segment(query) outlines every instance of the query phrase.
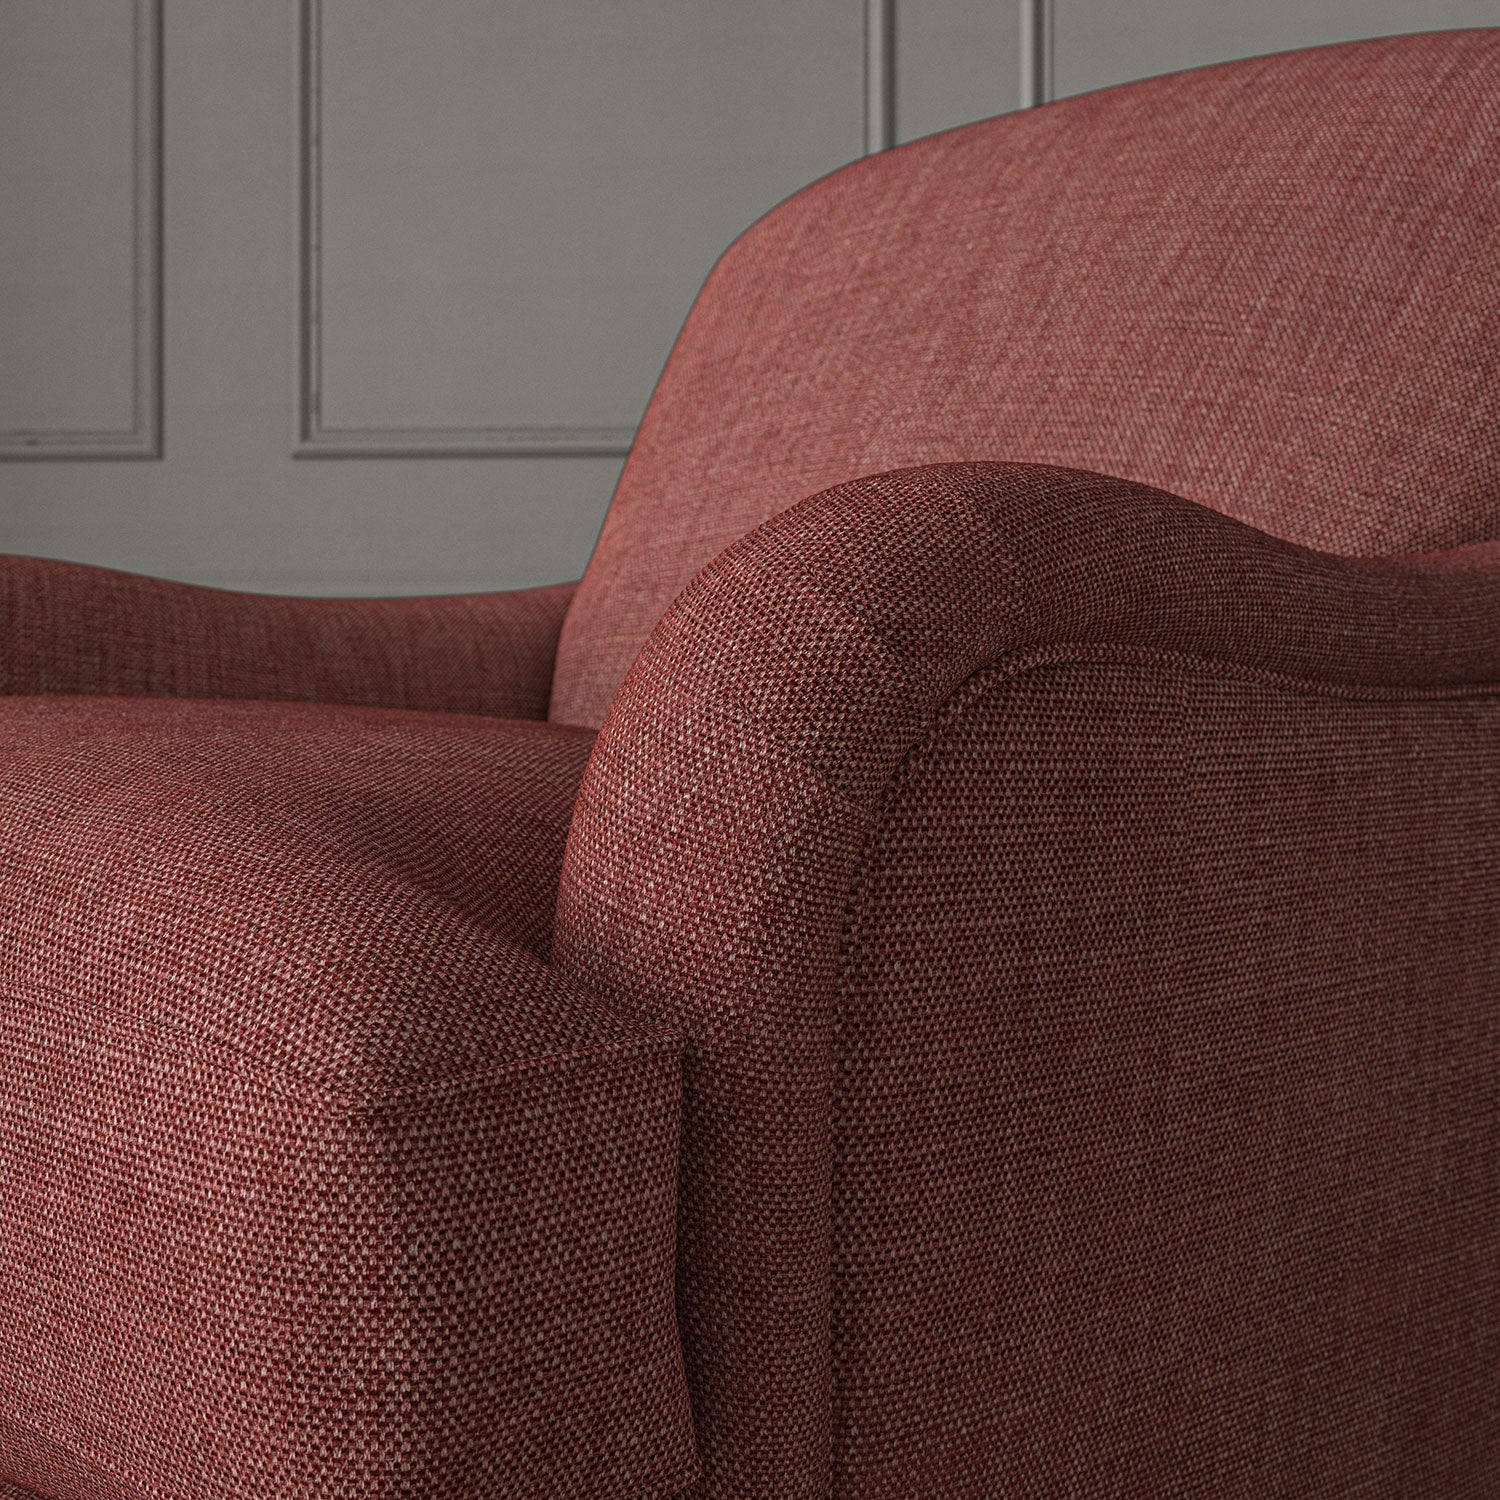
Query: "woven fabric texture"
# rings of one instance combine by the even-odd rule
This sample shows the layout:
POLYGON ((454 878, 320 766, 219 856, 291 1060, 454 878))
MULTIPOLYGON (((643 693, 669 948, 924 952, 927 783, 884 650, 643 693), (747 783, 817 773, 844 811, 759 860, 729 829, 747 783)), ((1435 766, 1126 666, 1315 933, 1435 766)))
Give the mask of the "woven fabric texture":
MULTIPOLYGON (((1495 737, 1492 686, 1500 681, 1500 544, 1451 558, 1368 561, 1313 552, 1140 484, 1038 465, 940 465, 841 485, 769 521, 705 568, 665 615, 610 709, 581 787, 564 862, 552 961, 621 1005, 687 1035, 677 1297, 707 1497, 985 1493, 999 1463, 1021 1493, 1067 1493, 1074 1477, 1124 1472, 1145 1442, 1174 1416, 1190 1463, 1225 1439, 1217 1495, 1276 1492, 1278 1474, 1318 1475, 1319 1495, 1381 1494, 1490 1389, 1496 1334, 1494 1229, 1475 1215, 1495 1183, 1496 915, 1476 890, 1445 910, 1457 883, 1494 881, 1496 852, 1495 737), (1046 730, 1038 709, 989 737, 948 705, 973 677, 1049 653, 1063 661, 1103 650, 1147 654, 1160 678, 1096 682, 1046 730), (902 762, 950 720, 956 770, 890 798, 902 762), (1235 1284, 1192 1360, 1186 1318, 1215 1269, 1235 1284), (1353 1456, 1328 1426, 1344 1414, 1369 1438, 1373 1403, 1392 1414, 1383 1455, 1353 1456), (1396 1014, 1407 1018, 1320 1074, 1323 1051, 1396 1014), (1311 1167, 1298 1133, 1320 1118, 1337 1150, 1311 1167), (1193 867, 1181 910, 1156 910, 1160 882, 1193 867), (1379 1096, 1380 1081, 1403 1071, 1430 1106, 1379 1096), (1419 1340, 1406 1362, 1387 1365, 1393 1319, 1419 1340), (1165 1026, 1157 1052, 1129 1053, 1154 1008, 1165 1026), (943 1300, 943 1350, 911 1326, 943 1300), (922 1151, 961 1180, 918 1184, 922 1151), (1094 858, 1114 886, 1065 882, 1094 858), (1353 1305, 1375 1286, 1395 1294, 1384 1314, 1353 1305), (1411 902, 1398 933, 1362 928, 1411 902), (1043 1377, 1029 1398, 1010 1374, 1012 1361, 1043 1377), (1012 1451, 996 1435, 1000 1417, 1033 1445, 1012 1451), (1224 1163, 1224 1143, 1254 1130, 1261 1138, 1224 1163), (1399 868, 1403 836, 1433 844, 1399 868), (985 1212, 1009 1249, 988 1255, 985 1212), (1419 1206, 1446 1216, 1426 1227, 1403 1218, 1419 1206), (1424 896, 1419 877, 1440 861, 1447 872, 1424 896), (900 1022, 869 995, 887 982, 900 1022), (1073 962, 1073 992, 1046 988, 1073 962), (1049 1036, 1061 1053, 1026 1070, 1049 1036), (1066 1456, 1075 1418, 1089 1441, 1066 1456), (1181 956, 1166 944, 1200 922, 1181 956), (1083 1119, 1104 1123, 1092 1155, 1083 1119)), ((1451 1478, 1495 1482, 1491 1424, 1441 1452, 1451 1478)), ((1004 695, 982 729, 1009 723, 1004 695)))
POLYGON ((391 1500, 398 1496, 848 1500, 1121 1493, 1399 1500, 1500 1494, 1500 1011, 1500 177, 1500 31, 1383 39, 1172 75, 953 131, 855 164, 787 201, 727 251, 689 317, 640 432, 583 584, 455 600, 267 600, 26 558, 1 561, 0 777, 0 1489, 66 1500, 391 1500))
POLYGON ((597 727, 631 662, 667 606, 701 566, 762 521, 826 487, 867 474, 945 460, 1024 460, 1090 469, 1155 485, 1307 546, 1356 555, 1429 551, 1500 535, 1500 181, 1493 162, 1500 121, 1500 30, 1397 37, 1264 57, 1142 81, 965 127, 859 161, 801 192, 757 223, 721 258, 690 315, 647 413, 561 638, 551 717, 597 727))
POLYGON ((877 1499, 1111 1494, 1448 1500, 1500 1493, 1500 1003, 1500 687, 1483 697, 1340 689, 1155 652, 1064 650, 1014 661, 970 680, 889 786, 852 907, 836 1014, 831 1221, 835 1494, 877 1499))
POLYGON ((64 697, 7 699, 0 708, 0 926, 0 1173, 0 1478, 67 1500, 256 1500, 673 1494, 698 1472, 672 1300, 681 1041, 663 1029, 622 1017, 545 963, 564 837, 592 735, 535 723, 368 708, 224 701, 64 697))
MULTIPOLYGON (((0 1480, 0 1500, 48 1500, 48 1497, 39 1495, 37 1491, 0 1480)), ((93 1500, 88 1495, 88 1491, 75 1486, 64 1492, 67 1500, 93 1500)), ((113 1500, 112 1496, 107 1500, 113 1500)))
POLYGON ((481 595, 379 599, 318 599, 237 593, 147 578, 80 564, 0 555, 0 694, 89 694, 291 700, 407 708, 525 719, 546 719, 557 637, 574 585, 481 595))

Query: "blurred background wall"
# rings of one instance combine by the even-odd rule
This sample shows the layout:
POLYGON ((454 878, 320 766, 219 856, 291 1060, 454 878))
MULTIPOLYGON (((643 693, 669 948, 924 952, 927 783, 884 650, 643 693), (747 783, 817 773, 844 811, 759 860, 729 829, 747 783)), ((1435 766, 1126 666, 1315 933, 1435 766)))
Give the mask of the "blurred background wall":
POLYGON ((741 228, 796 188, 869 150, 1021 106, 1024 91, 1064 96, 1147 75, 1258 53, 1396 32, 1500 24, 1500 0, 732 0, 213 0, 0 0, 0 551, 60 557, 224 587, 314 595, 479 591, 575 578, 585 564, 636 421, 691 299, 717 254, 741 228))

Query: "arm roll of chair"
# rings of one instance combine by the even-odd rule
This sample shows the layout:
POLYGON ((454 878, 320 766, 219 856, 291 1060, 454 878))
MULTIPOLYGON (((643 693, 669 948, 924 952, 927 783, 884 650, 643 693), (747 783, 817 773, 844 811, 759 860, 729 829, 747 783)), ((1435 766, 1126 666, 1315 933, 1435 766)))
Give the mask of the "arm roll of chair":
POLYGON ((539 723, 319 704, 95 697, 10 698, 0 719, 1 897, 0 1101, 0 1475, 47 1497, 570 1494, 621 1497, 674 1492, 697 1470, 673 1306, 680 1039, 625 1017, 545 963, 563 839, 592 736, 539 723))
POLYGON ((557 639, 574 588, 571 584, 494 594, 377 599, 276 597, 205 588, 47 559, 0 557, 0 691, 12 694, 94 694, 316 701, 546 719, 557 639))
POLYGON ((846 484, 771 520, 700 573, 657 628, 609 711, 580 793, 563 874, 554 961, 688 1038, 678 1300, 712 1494, 848 1494, 1263 1493, 1272 1469, 1287 1493, 1461 1493, 1494 1431, 1500 1176, 1495 1100, 1500 946, 1500 545, 1468 551, 1469 568, 1345 559, 1303 549, 1156 490, 1075 471, 1001 464, 934 466, 846 484))

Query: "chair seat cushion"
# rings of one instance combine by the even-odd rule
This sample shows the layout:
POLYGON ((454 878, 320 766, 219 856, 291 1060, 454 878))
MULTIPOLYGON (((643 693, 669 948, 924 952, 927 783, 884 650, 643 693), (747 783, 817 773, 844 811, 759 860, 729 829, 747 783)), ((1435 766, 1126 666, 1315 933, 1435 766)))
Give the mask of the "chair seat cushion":
POLYGON ((53 697, 0 700, 0 1427, 0 1480, 59 1497, 473 1496, 670 1494, 694 1478, 696 1462, 672 1303, 681 1044, 669 1033, 622 1017, 546 964, 563 846, 592 735, 530 722, 314 704, 53 697))

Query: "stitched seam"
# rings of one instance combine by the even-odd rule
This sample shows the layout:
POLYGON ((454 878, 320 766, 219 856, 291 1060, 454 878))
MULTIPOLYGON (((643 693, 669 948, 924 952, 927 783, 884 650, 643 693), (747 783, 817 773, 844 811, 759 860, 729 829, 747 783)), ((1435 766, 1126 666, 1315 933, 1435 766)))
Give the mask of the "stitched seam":
MULTIPOLYGON (((1220 659, 1151 647, 1080 643, 1064 643, 1005 655, 973 673, 953 691, 935 713, 926 734, 908 750, 884 787, 874 815, 877 831, 897 785, 935 752, 944 734, 976 701, 1002 685, 1046 668, 1098 663, 1178 667, 1235 682, 1255 682, 1297 695, 1368 703, 1466 701, 1500 697, 1500 683, 1474 683, 1437 686, 1351 684, 1287 674, 1220 659)), ((840 982, 845 977, 841 959, 840 982)))
MULTIPOLYGON (((904 752, 881 793, 866 803, 847 794, 804 755, 786 748, 785 742, 764 735, 736 705, 720 703, 716 708, 747 735, 763 744, 782 749, 786 759, 801 767, 807 775, 856 817, 867 822, 855 871, 863 871, 888 790, 910 751, 904 752)), ((792 575, 808 586, 807 593, 828 603, 857 624, 861 634, 897 672, 914 697, 921 696, 921 685, 905 659, 849 600, 820 592, 812 575, 800 571, 792 575)), ((755 1004, 742 1011, 712 1017, 701 1031, 693 1033, 697 1042, 730 1045, 763 1013, 763 1005, 755 1004)), ((1006 612, 1011 619, 1023 615, 1027 592, 1024 576, 1009 551, 1002 549, 999 559, 1007 565, 1011 599, 1006 612)), ((1000 544, 1006 539, 994 517, 977 503, 965 499, 964 506, 978 526, 1000 544)), ((833 995, 842 982, 844 938, 842 934, 833 995)), ((860 878, 857 873, 845 905, 845 925, 852 907, 853 891, 860 878)), ((937 715, 964 688, 962 683, 937 710, 937 715)), ((855 481, 838 489, 848 489, 865 481, 855 481)), ((965 682, 989 669, 981 668, 965 682)))
MULTIPOLYGON (((31 1419, 20 1414, 7 1402, 3 1409, 6 1416, 17 1428, 41 1438, 50 1445, 71 1457, 83 1467, 103 1476, 125 1496, 141 1496, 142 1492, 134 1485, 126 1481, 107 1464, 91 1454, 86 1453, 70 1439, 64 1440, 31 1419)), ((38 1500, 44 1499, 38 1494, 38 1500)))
POLYGON ((413 1102, 432 1102, 482 1089, 485 1085, 511 1075, 547 1068, 583 1066, 624 1054, 639 1053, 647 1055, 680 1053, 684 1044, 683 1036, 660 1023, 652 1023, 652 1030, 659 1034, 630 1038, 565 1052, 550 1053, 480 1069, 445 1080, 384 1092, 354 1105, 351 1113, 365 1114, 391 1108, 398 1108, 413 1102))
POLYGON ((1197 669, 1235 681, 1259 681, 1291 691, 1315 695, 1376 701, 1424 701, 1500 695, 1500 682, 1472 682, 1435 685, 1356 683, 1279 672, 1224 658, 1154 647, 1107 643, 1061 643, 1037 647, 1005 655, 975 672, 947 700, 951 704, 970 683, 991 673, 1001 673, 1008 678, 1048 666, 1104 661, 1168 665, 1197 669))
POLYGON ((1253 681, 1301 695, 1360 702, 1430 702, 1480 700, 1500 696, 1500 684, 1460 684, 1438 687, 1344 684, 1280 673, 1218 659, 1148 647, 1080 643, 1042 647, 1001 657, 974 672, 952 691, 934 714, 926 734, 909 748, 891 775, 877 801, 858 876, 852 884, 850 902, 846 910, 838 974, 840 987, 846 978, 847 950, 854 905, 863 893, 868 875, 868 851, 875 841, 896 788, 935 752, 943 736, 979 699, 1008 682, 1047 668, 1101 662, 1177 666, 1238 682, 1253 681))
POLYGON ((661 1033, 508 1061, 438 1081, 382 1092, 365 1099, 337 1084, 247 1051, 213 1033, 201 1031, 173 1014, 140 1016, 101 997, 83 999, 31 978, 0 987, 0 993, 24 1002, 30 989, 56 1003, 64 1015, 79 1006, 111 1015, 143 1034, 157 1028, 188 1044, 224 1054, 232 1061, 245 1063, 285 1088, 285 1095, 330 1106, 344 1116, 447 1091, 461 1093, 499 1077, 536 1068, 588 1060, 615 1052, 669 1050, 682 1047, 681 1035, 658 1022, 652 1025, 661 1033))
POLYGON ((845 911, 838 967, 838 993, 847 979, 854 912, 866 890, 870 870, 869 853, 876 840, 899 784, 909 778, 936 750, 945 734, 976 702, 1007 683, 1048 668, 1104 662, 1174 666, 1237 682, 1256 682, 1299 695, 1370 703, 1472 701, 1500 697, 1500 684, 1478 683, 1437 687, 1344 684, 1280 673, 1218 659, 1148 647, 1080 644, 1042 647, 1002 657, 978 670, 959 684, 937 710, 925 735, 908 749, 888 780, 878 800, 845 911))
POLYGON ((190 1044, 226 1054, 229 1059, 247 1063, 273 1080, 283 1084, 289 1096, 329 1103, 339 1098, 337 1092, 323 1080, 239 1047, 211 1031, 200 1031, 173 1013, 140 1016, 103 997, 82 998, 35 979, 7 982, 0 993, 24 1002, 30 991, 57 1003, 57 1009, 66 1015, 79 1005, 115 1017, 143 1033, 159 1028, 190 1044))
MULTIPOLYGON (((1237 682, 1254 681, 1300 695, 1360 702, 1422 702, 1479 699, 1500 695, 1500 684, 1456 684, 1433 687, 1345 683, 1276 672, 1226 660, 1158 648, 1079 642, 1044 646, 1000 656, 963 680, 934 711, 926 733, 905 751, 878 797, 869 805, 854 801, 809 765, 805 769, 851 810, 868 820, 855 877, 851 884, 844 910, 834 994, 839 994, 846 979, 852 916, 863 893, 869 865, 869 857, 896 786, 931 754, 944 733, 972 702, 1003 683, 1045 668, 1097 662, 1183 667, 1237 682)), ((697 1039, 722 1044, 730 1043, 763 1012, 758 1005, 706 1028, 697 1039)), ((788 754, 788 758, 804 766, 804 758, 788 754)))
MULTIPOLYGON (((840 1012, 852 962, 855 917, 866 896, 873 869, 871 856, 893 801, 904 783, 935 753, 945 735, 978 702, 1006 684, 1048 668, 1101 662, 1178 667, 1235 682, 1258 682, 1296 695, 1371 703, 1473 701, 1500 698, 1500 683, 1459 684, 1449 687, 1384 686, 1328 682, 1160 648, 1080 643, 1041 647, 1001 657, 974 672, 952 691, 934 714, 926 734, 909 748, 890 776, 876 804, 862 849, 856 876, 851 883, 842 925, 833 1000, 829 1073, 831 1087, 829 1127, 832 1139, 832 1088, 836 1086, 840 1012)), ((832 1292, 831 1201, 826 1215, 830 1228, 830 1324, 838 1317, 832 1292)), ((830 1418, 837 1405, 837 1390, 830 1395, 830 1418)))

